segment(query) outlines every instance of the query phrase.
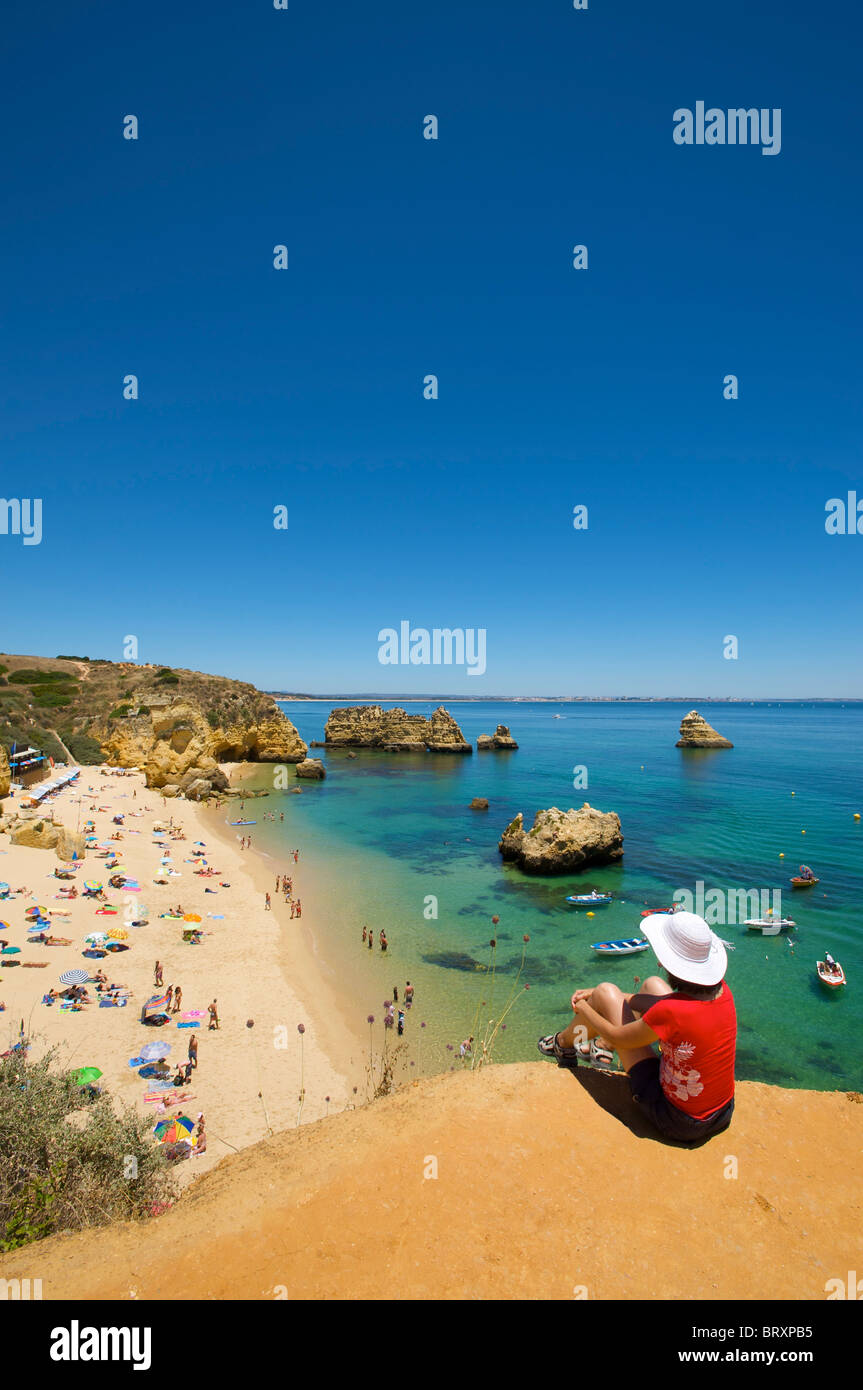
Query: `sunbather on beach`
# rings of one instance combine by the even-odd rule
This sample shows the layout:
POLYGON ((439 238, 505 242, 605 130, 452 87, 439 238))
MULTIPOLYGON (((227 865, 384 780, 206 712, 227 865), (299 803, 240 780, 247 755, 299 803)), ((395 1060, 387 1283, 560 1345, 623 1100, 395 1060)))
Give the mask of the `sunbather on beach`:
POLYGON ((560 1066, 576 1066, 580 1058, 608 1065, 615 1050, 628 1077, 632 1096, 664 1136, 689 1143, 720 1132, 729 1126, 734 1108, 734 1070, 737 1026, 733 998, 724 978, 727 965, 727 950, 701 917, 686 911, 643 918, 642 928, 668 978, 653 976, 646 979, 637 994, 623 994, 617 985, 605 982, 592 989, 577 989, 572 997, 573 1020, 562 1032, 540 1039, 538 1046, 543 1055, 556 1057, 560 1066))

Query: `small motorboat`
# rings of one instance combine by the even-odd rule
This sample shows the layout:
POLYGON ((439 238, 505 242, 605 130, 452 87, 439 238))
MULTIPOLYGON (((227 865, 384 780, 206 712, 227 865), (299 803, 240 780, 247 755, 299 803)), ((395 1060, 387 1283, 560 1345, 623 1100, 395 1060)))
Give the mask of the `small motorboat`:
POLYGON ((566 897, 566 902, 571 905, 578 907, 588 907, 593 908, 599 906, 604 906, 610 904, 613 900, 612 895, 599 893, 594 890, 589 894, 574 895, 566 897))
POLYGON ((832 989, 837 989, 845 986, 846 978, 842 967, 838 962, 830 960, 832 962, 818 961, 816 967, 819 980, 826 986, 832 989))
POLYGON ((232 826, 242 826, 255 825, 257 821, 251 820, 239 820, 241 821, 232 822, 228 823, 232 826))
POLYGON ((762 935, 769 936, 779 935, 781 931, 796 928, 796 922, 792 919, 767 917, 759 919, 747 919, 744 924, 749 930, 761 931, 762 935))
POLYGON ((632 938, 592 944, 591 949, 601 955, 608 956, 623 956, 641 953, 649 948, 649 941, 644 938, 632 938))
POLYGON ((790 881, 793 889, 798 889, 809 888, 820 882, 819 878, 815 877, 810 878, 797 876, 793 876, 790 881))
POLYGON ((654 915, 669 915, 674 913, 678 909, 676 904, 670 907, 654 908, 649 908, 642 911, 640 915, 643 918, 654 915))

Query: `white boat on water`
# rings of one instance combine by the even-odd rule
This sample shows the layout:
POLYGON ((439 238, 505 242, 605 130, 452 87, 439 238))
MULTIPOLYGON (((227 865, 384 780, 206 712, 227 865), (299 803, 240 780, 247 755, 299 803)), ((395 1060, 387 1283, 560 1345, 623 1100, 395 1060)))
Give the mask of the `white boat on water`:
POLYGON ((591 949, 601 955, 610 956, 620 956, 641 953, 649 948, 649 941, 644 938, 631 938, 591 944, 591 949))
POLYGON ((759 919, 747 919, 744 924, 749 930, 759 931, 766 936, 774 936, 779 935, 781 931, 796 928, 796 922, 791 919, 767 917, 759 919))

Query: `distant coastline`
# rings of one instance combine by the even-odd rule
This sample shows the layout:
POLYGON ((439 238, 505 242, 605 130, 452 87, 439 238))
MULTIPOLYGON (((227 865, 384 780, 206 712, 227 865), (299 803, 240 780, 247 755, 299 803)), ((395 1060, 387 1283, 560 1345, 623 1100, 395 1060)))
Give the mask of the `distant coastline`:
POLYGON ((524 695, 512 696, 492 695, 474 696, 462 694, 431 693, 427 694, 372 693, 328 694, 285 693, 267 689, 262 693, 278 701, 334 703, 349 703, 358 701, 397 702, 401 704, 438 702, 457 703, 542 703, 553 704, 576 703, 652 703, 689 704, 696 708, 699 704, 744 704, 748 705, 801 704, 862 704, 863 697, 815 697, 811 696, 791 697, 727 697, 698 695, 654 697, 617 695, 609 696, 556 696, 524 695))

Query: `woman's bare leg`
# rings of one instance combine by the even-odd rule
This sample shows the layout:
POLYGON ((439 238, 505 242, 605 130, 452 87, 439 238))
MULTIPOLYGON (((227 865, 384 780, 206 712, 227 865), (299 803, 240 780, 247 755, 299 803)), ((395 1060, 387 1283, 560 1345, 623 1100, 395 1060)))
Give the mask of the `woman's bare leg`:
MULTIPOLYGON (((631 1001, 636 994, 625 994, 613 983, 605 982, 595 987, 587 1001, 593 1009, 610 1023, 617 1026, 634 1021, 638 1015, 631 1009, 631 1001)), ((558 1035, 561 1046, 572 1048, 596 1036, 602 1041, 601 1034, 591 1027, 578 1015, 574 1015, 571 1024, 558 1035)), ((628 1072, 637 1062, 656 1055, 652 1047, 618 1050, 621 1067, 628 1072)), ((673 992, 669 984, 656 975, 643 981, 638 993, 662 996, 673 992)))

